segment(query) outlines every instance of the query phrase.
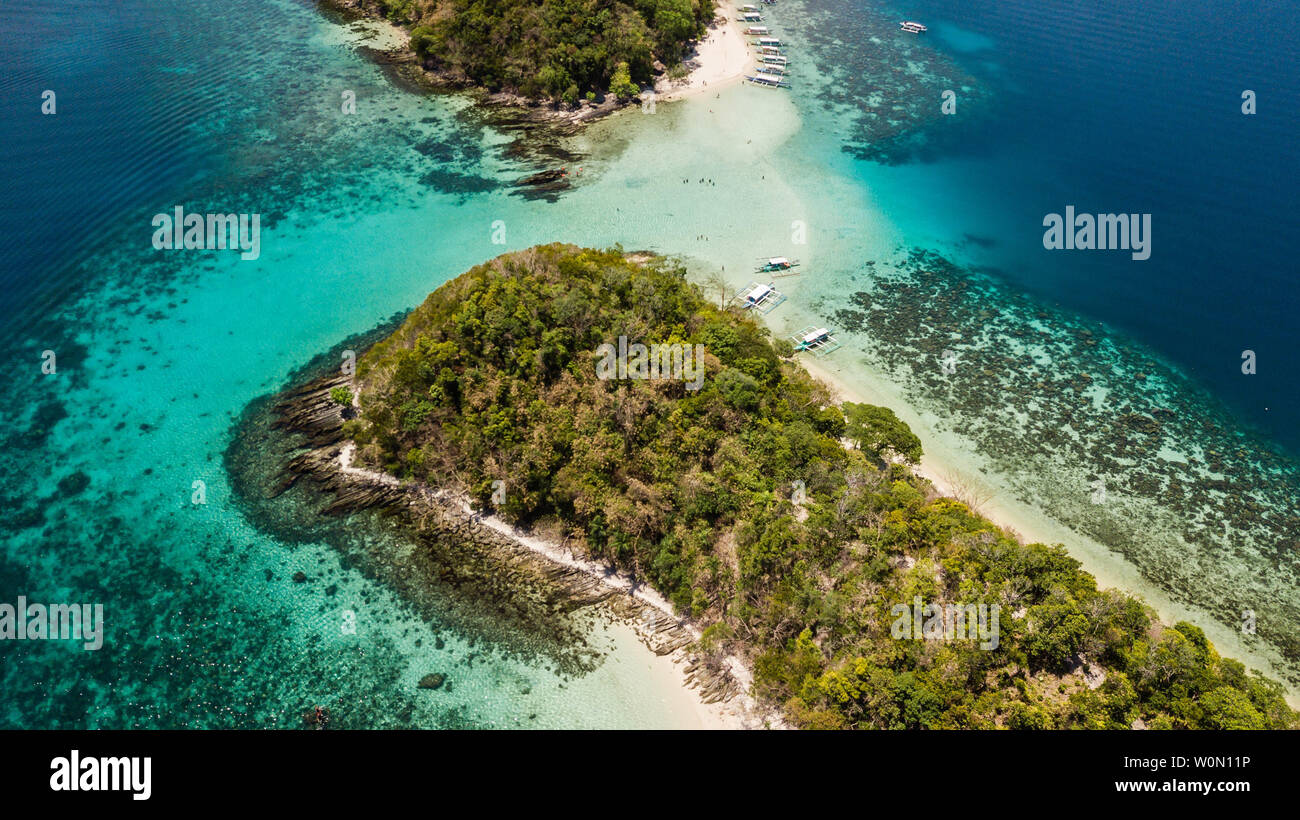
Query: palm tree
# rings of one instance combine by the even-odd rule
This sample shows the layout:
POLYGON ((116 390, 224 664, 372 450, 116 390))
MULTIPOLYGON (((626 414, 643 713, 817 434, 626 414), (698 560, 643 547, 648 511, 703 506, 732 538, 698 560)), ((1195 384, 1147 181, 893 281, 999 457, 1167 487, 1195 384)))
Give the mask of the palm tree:
POLYGON ((713 271, 705 276, 702 283, 702 289, 708 293, 716 292, 718 295, 720 308, 725 308, 729 293, 729 285, 724 277, 718 271, 713 271))

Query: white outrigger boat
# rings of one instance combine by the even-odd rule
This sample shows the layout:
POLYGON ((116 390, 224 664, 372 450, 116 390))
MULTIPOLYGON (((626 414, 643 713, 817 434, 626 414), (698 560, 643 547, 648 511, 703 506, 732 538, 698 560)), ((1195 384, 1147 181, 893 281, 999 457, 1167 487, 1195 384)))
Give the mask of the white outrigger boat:
POLYGON ((785 75, 787 68, 784 64, 768 64, 764 63, 756 66, 756 73, 763 74, 767 74, 781 76, 785 75))
POLYGON ((764 74, 760 72, 752 75, 746 75, 745 78, 748 82, 766 87, 783 88, 790 88, 790 84, 780 77, 773 75, 764 74))
POLYGON ((755 310, 763 314, 769 313, 786 300, 786 296, 776 289, 774 283, 764 284, 752 281, 749 286, 733 297, 733 303, 746 310, 755 310))
POLYGON ((825 356, 843 346, 835 338, 827 328, 810 325, 790 337, 797 352, 807 351, 819 356, 825 356))
POLYGON ((758 58, 761 62, 768 65, 786 67, 789 63, 788 58, 778 54, 761 54, 758 58))
POLYGON ((759 7, 751 4, 745 4, 747 5, 742 5, 737 8, 737 11, 741 13, 751 13, 760 11, 759 7))
POLYGON ((904 21, 900 23, 900 29, 905 32, 917 34, 927 32, 928 28, 918 22, 910 21, 904 21))
MULTIPOLYGON (((782 44, 779 38, 767 36, 762 36, 756 41, 756 45, 762 49, 771 48, 780 49, 782 48, 782 44)), ((764 31, 764 35, 770 32, 764 31)))
POLYGON ((792 269, 796 267, 800 264, 797 260, 793 260, 783 257, 772 257, 759 260, 763 263, 756 270, 756 272, 779 272, 788 275, 793 275, 792 269))
POLYGON ((755 36, 765 38, 771 34, 771 28, 764 26, 759 26, 751 25, 744 29, 744 35, 755 36))
POLYGON ((762 15, 756 11, 751 12, 741 12, 739 16, 739 21, 754 23, 759 23, 763 21, 762 15))

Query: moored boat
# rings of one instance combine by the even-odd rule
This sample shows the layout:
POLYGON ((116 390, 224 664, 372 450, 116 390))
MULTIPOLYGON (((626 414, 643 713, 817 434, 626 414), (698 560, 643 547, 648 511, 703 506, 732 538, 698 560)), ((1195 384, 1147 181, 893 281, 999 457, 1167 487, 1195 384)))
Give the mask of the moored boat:
POLYGON ((762 263, 756 270, 760 272, 785 271, 790 269, 799 265, 798 260, 793 260, 783 257, 773 257, 760 260, 762 263))
POLYGON ((790 337, 796 351, 807 351, 819 356, 823 356, 838 349, 841 345, 828 328, 809 325, 790 337))
POLYGON ((928 31, 928 28, 918 22, 912 21, 904 21, 900 23, 900 29, 906 32, 913 33, 922 33, 928 31))
POLYGON ((785 301, 786 297, 775 287, 775 283, 762 284, 757 282, 751 282, 749 286, 732 298, 732 303, 744 310, 753 310, 765 314, 769 313, 785 301))

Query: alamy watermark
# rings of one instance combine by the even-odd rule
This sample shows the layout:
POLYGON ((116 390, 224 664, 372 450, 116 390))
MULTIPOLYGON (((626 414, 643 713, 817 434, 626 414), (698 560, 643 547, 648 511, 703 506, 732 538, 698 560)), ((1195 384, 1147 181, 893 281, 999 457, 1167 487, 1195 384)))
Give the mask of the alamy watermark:
POLYGON ((237 249, 241 251, 240 258, 247 261, 256 260, 260 255, 260 214, 185 213, 182 206, 175 206, 172 214, 162 213, 156 214, 150 222, 155 229, 152 239, 153 247, 158 250, 214 250, 237 249))
POLYGON ((103 644, 103 604, 52 604, 28 603, 25 596, 19 596, 16 604, 0 603, 0 640, 81 640, 85 650, 92 651, 100 649, 103 644))
POLYGON ((640 343, 628 344, 627 336, 619 336, 617 345, 606 343, 599 346, 596 351, 600 359, 596 365, 597 377, 602 380, 618 379, 669 380, 685 381, 687 390, 696 391, 702 387, 704 378, 704 345, 675 343, 645 345, 640 343))
POLYGON ((79 750, 73 748, 67 756, 58 756, 51 760, 49 786, 52 791, 121 791, 131 793, 134 801, 148 800, 151 795, 151 757, 104 757, 88 756, 82 757, 79 750))
POLYGON ((1047 228, 1043 237, 1043 247, 1049 250, 1063 249, 1078 250, 1131 250, 1133 260, 1144 261, 1151 256, 1151 214, 1100 214, 1076 213, 1074 205, 1066 206, 1065 216, 1055 213, 1046 214, 1042 224, 1047 228))
POLYGON ((891 609, 891 614, 896 618, 891 627, 892 638, 903 640, 980 640, 979 648, 988 651, 996 649, 999 644, 999 628, 1000 608, 999 604, 925 604, 920 596, 915 596, 912 604, 896 604, 891 609))

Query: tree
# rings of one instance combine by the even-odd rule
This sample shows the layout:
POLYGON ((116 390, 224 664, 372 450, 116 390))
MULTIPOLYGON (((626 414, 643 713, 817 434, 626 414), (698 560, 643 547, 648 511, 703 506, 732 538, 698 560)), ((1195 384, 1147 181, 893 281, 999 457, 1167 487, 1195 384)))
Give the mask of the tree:
POLYGON ((569 74, 563 67, 552 64, 543 67, 537 76, 537 83, 550 97, 559 98, 564 94, 566 89, 572 86, 574 99, 576 99, 577 91, 576 85, 572 84, 569 74))
POLYGON ((640 88, 632 82, 627 61, 621 61, 617 65, 611 79, 610 92, 621 100, 626 100, 636 96, 640 93, 640 88))
POLYGON ((422 59, 427 59, 439 46, 438 37, 433 28, 426 26, 417 26, 411 31, 410 48, 422 59))
POLYGON ((724 307, 729 296, 730 286, 725 278, 718 271, 712 271, 703 278, 701 285, 703 291, 717 295, 719 307, 724 307))
POLYGON ((1200 699, 1199 706, 1202 711, 1202 717, 1199 728, 1223 730, 1262 729, 1268 728, 1266 721, 1251 702, 1247 694, 1229 686, 1221 686, 1211 691, 1200 699))
POLYGON ((920 440, 912 432, 890 409, 867 404, 845 402, 843 406, 847 420, 845 434, 858 448, 870 450, 884 461, 892 455, 912 464, 919 463, 923 454, 920 440))
POLYGON ((349 408, 353 402, 353 396, 351 390, 345 386, 339 386, 331 389, 330 394, 331 399, 338 404, 349 408))
POLYGON ((653 17, 655 27, 659 33, 659 46, 662 53, 672 61, 680 59, 685 41, 696 34, 698 25, 694 18, 690 0, 658 0, 653 17))

